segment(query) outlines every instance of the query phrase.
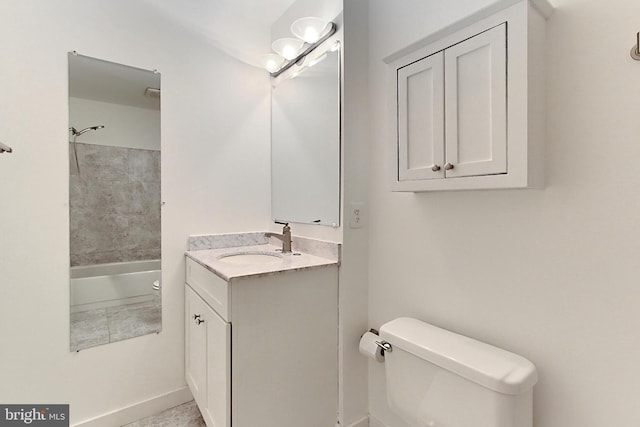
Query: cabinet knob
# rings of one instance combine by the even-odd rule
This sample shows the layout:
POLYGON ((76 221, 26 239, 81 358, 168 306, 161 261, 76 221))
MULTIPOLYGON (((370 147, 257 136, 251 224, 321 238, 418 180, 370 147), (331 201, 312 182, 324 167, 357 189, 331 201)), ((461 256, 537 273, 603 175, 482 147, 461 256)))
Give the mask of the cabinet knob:
POLYGON ((441 170, 441 167, 439 165, 435 164, 434 164, 431 169, 432 171, 436 172, 441 170))
POLYGON ((450 170, 454 169, 454 165, 450 163, 446 163, 445 166, 445 170, 450 170))
POLYGON ((205 322, 205 320, 200 319, 196 319, 196 324, 199 325, 200 325, 200 324, 205 322))
POLYGON ((194 320, 196 320, 200 318, 201 316, 202 315, 194 314, 193 317, 194 320))

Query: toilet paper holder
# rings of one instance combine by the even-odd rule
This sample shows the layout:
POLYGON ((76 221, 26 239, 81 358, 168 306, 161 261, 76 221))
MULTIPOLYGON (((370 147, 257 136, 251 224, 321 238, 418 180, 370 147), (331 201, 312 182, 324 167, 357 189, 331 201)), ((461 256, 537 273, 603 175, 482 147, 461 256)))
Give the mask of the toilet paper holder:
MULTIPOLYGON (((379 347, 381 351, 383 356, 385 352, 392 352, 392 348, 391 344, 383 340, 377 340, 373 342, 379 347)), ((372 328, 368 331, 370 332, 378 336, 379 336, 379 331, 375 329, 372 328)))
POLYGON ((392 351, 390 343, 388 343, 380 338, 378 331, 371 329, 363 334, 360 339, 358 347, 360 354, 367 358, 375 361, 379 363, 384 363, 385 359, 385 351, 392 351))
POLYGON ((383 357, 385 352, 391 352, 394 350, 393 349, 390 343, 389 343, 385 341, 381 340, 379 341, 375 341, 375 344, 381 349, 383 357))

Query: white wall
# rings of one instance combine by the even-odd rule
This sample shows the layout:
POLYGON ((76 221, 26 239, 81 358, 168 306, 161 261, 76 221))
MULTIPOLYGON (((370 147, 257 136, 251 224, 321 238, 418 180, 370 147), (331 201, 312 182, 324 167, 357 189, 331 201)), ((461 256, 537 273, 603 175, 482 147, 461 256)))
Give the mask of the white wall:
POLYGON ((0 139, 13 147, 15 153, 0 156, 0 341, 0 401, 6 403, 70 403, 72 424, 183 387, 183 256, 188 234, 266 229, 269 216, 269 154, 268 75, 228 57, 207 44, 206 40, 162 18, 146 2, 126 0, 71 1, 27 0, 0 3, 0 53, 0 139), (147 69, 157 68, 162 74, 162 137, 163 241, 163 331, 159 333, 69 354, 69 264, 67 52, 73 50, 89 56, 147 69))
MULTIPOLYGON (((358 342, 362 333, 367 330, 367 290, 368 236, 366 228, 351 229, 348 224, 349 218, 344 214, 350 203, 355 202, 367 205, 367 165, 368 159, 367 116, 368 0, 297 0, 272 26, 272 39, 291 36, 289 28, 294 19, 306 16, 315 16, 334 21, 339 27, 333 38, 341 41, 342 103, 342 184, 341 203, 343 215, 341 226, 335 229, 324 226, 301 224, 292 224, 292 232, 297 235, 342 243, 342 261, 339 277, 339 386, 338 418, 342 426, 366 426, 368 401, 367 390, 367 362, 358 352, 358 342)), ((276 231, 278 226, 271 226, 276 231)))
MULTIPOLYGON (((90 126, 105 125, 103 129, 87 132, 77 137, 76 142, 82 143, 150 150, 159 150, 161 142, 161 111, 130 106, 79 98, 69 97, 69 124, 79 130, 90 126)), ((73 140, 73 135, 69 132, 69 141, 73 140)))
POLYGON ((344 0, 344 21, 343 106, 343 213, 344 217, 343 232, 342 264, 340 270, 340 339, 342 399, 340 403, 343 426, 364 427, 366 422, 368 400, 366 393, 368 384, 367 360, 358 353, 358 343, 363 333, 367 331, 369 239, 368 228, 368 177, 370 157, 370 145, 368 107, 369 103, 367 66, 369 57, 368 40, 368 28, 369 0, 344 0), (353 204, 358 204, 362 211, 363 228, 350 228, 350 214, 353 204))
MULTIPOLYGON (((442 2, 370 0, 371 175, 370 316, 373 327, 399 316, 411 316, 522 354, 537 364, 540 378, 534 394, 534 426, 543 427, 637 426, 640 422, 639 392, 640 370, 639 309, 640 180, 636 167, 640 152, 637 120, 640 109, 640 64, 628 57, 638 26, 640 3, 630 0, 552 0, 558 9, 548 22, 548 110, 548 134, 546 152, 547 186, 542 190, 451 192, 414 194, 391 193, 389 184, 384 56, 489 2, 475 0, 442 2)), ((370 410, 375 417, 392 427, 405 426, 386 408, 383 365, 370 365, 370 410)))

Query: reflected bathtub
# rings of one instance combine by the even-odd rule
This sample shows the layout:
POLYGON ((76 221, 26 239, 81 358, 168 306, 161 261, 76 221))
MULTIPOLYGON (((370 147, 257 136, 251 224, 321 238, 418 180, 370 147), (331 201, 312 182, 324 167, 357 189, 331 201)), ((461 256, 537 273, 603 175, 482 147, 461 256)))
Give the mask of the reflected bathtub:
POLYGON ((147 301, 152 300, 155 296, 152 288, 153 282, 161 279, 160 260, 121 262, 86 266, 70 267, 70 291, 71 313, 147 301))

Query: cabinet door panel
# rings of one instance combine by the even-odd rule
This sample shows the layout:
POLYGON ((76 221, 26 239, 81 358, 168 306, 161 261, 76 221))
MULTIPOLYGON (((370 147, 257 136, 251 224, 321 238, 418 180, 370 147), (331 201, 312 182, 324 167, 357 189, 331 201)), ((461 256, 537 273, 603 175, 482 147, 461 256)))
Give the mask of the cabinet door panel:
POLYGON ((399 181, 406 180, 440 178, 444 177, 443 169, 431 170, 434 165, 442 167, 444 156, 444 76, 443 53, 440 52, 397 70, 398 98, 398 177, 399 181))
POLYGON ((446 144, 446 160, 455 167, 446 171, 447 178, 454 177, 500 174, 507 172, 507 92, 506 24, 502 24, 445 50, 446 144))
POLYGON ((201 408, 207 401, 206 377, 207 373, 206 346, 207 340, 206 325, 202 323, 199 326, 193 316, 198 314, 203 320, 205 316, 205 306, 201 299, 190 287, 185 285, 185 339, 186 343, 185 350, 185 373, 186 381, 189 386, 196 401, 201 408))
POLYGON ((231 325, 218 316, 213 310, 209 309, 206 320, 207 324, 207 368, 208 372, 207 381, 207 408, 204 415, 209 427, 230 427, 230 402, 231 366, 230 356, 231 352, 231 325))

